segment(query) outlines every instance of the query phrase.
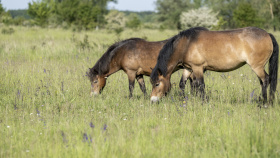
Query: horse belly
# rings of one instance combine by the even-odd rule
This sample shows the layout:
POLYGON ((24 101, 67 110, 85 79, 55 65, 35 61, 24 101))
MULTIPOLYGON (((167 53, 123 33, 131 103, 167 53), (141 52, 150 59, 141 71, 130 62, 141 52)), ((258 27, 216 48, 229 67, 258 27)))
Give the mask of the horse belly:
POLYGON ((238 61, 231 59, 222 59, 218 60, 213 60, 209 62, 207 62, 204 66, 205 69, 208 70, 220 72, 226 72, 234 70, 239 68, 246 64, 246 62, 245 61, 241 62, 243 61, 238 61))

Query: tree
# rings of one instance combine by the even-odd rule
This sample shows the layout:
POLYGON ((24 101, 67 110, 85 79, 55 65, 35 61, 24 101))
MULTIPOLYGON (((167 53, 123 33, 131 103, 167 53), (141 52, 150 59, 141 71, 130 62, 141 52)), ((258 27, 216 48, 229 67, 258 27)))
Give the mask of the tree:
POLYGON ((36 2, 32 1, 32 3, 28 3, 28 14, 33 18, 34 18, 36 24, 40 26, 46 26, 48 23, 48 19, 50 15, 51 11, 51 9, 47 2, 42 1, 38 1, 36 2))
POLYGON ((0 1, 0 17, 1 15, 1 14, 5 12, 5 10, 2 5, 1 0, 0 1))
POLYGON ((180 15, 183 11, 187 11, 190 7, 191 9, 191 1, 193 0, 157 0, 156 3, 156 8, 158 16, 158 21, 163 23, 163 25, 169 28, 180 28, 180 15))
POLYGON ((137 14, 133 13, 129 15, 128 20, 126 23, 126 25, 129 29, 130 28, 136 29, 140 27, 141 23, 140 19, 138 18, 137 14))
POLYGON ((108 15, 107 14, 105 18, 107 22, 106 28, 110 30, 113 30, 116 34, 118 37, 120 34, 123 30, 123 28, 124 28, 127 21, 126 17, 125 17, 124 13, 120 12, 116 10, 111 10, 108 15))
POLYGON ((54 8, 54 14, 57 14, 58 18, 58 22, 65 22, 69 25, 73 24, 86 29, 91 29, 103 24, 105 24, 105 19, 104 17, 106 13, 107 15, 107 9, 106 7, 108 2, 116 2, 116 0, 56 0, 54 8))
POLYGON ((124 28, 127 21, 127 19, 124 14, 125 13, 120 12, 116 10, 111 10, 108 15, 107 14, 105 18, 107 22, 106 28, 108 29, 112 29, 112 30, 120 28, 124 28))
POLYGON ((201 8, 189 10, 188 12, 182 12, 182 13, 180 17, 180 21, 182 29, 187 29, 193 27, 199 26, 209 28, 207 29, 211 29, 213 26, 218 24, 218 20, 217 17, 218 13, 212 13, 214 12, 210 9, 205 7, 201 7, 201 8))
POLYGON ((238 5, 237 9, 235 9, 233 15, 233 19, 237 26, 238 27, 242 27, 253 26, 262 27, 262 21, 257 15, 257 13, 255 9, 250 5, 252 4, 246 3, 242 3, 238 5))

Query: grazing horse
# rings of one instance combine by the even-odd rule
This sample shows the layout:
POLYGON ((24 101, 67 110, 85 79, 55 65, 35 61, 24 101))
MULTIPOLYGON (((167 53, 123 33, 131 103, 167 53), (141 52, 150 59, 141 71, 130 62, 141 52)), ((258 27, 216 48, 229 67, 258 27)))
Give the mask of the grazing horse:
POLYGON ((209 70, 219 72, 227 72, 237 69, 246 64, 248 64, 258 77, 262 88, 263 103, 267 103, 267 88, 270 83, 270 98, 273 102, 277 84, 278 62, 279 48, 276 40, 274 36, 261 29, 253 27, 249 27, 225 31, 210 31, 201 27, 196 27, 181 32, 177 35, 169 39, 160 52, 157 61, 157 63, 151 74, 151 82, 153 87, 151 97, 151 102, 157 102, 162 97, 170 91, 170 80, 171 74, 182 67, 191 71, 193 76, 193 84, 201 94, 201 97, 204 98, 204 91, 205 87, 203 75, 204 71, 209 70), (269 76, 265 70, 265 66, 269 59, 269 76))
MULTIPOLYGON (((134 87, 135 79, 136 78, 144 95, 146 95, 146 90, 143 75, 150 76, 152 69, 156 64, 157 59, 159 52, 167 41, 168 40, 153 42, 149 42, 139 38, 133 38, 124 40, 111 45, 108 49, 92 68, 86 73, 89 78, 91 83, 91 95, 97 95, 101 93, 106 84, 106 79, 112 74, 122 69, 128 75, 129 83, 129 90, 130 92, 129 97, 132 97, 134 87)), ((180 84, 181 89, 184 90, 186 81, 192 73, 187 70, 184 70, 180 84)))

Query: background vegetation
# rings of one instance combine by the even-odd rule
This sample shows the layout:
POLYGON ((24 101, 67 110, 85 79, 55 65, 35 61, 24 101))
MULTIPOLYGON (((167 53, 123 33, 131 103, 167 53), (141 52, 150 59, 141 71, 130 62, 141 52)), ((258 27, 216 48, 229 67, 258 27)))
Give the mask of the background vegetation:
MULTIPOLYGON (((205 79, 208 101, 203 103, 196 97, 189 94, 190 88, 187 82, 186 96, 180 98, 178 85, 182 71, 175 72, 171 77, 172 87, 171 93, 158 104, 150 104, 149 98, 144 98, 140 88, 136 85, 133 98, 128 100, 128 80, 126 74, 120 71, 108 78, 106 87, 101 95, 97 97, 90 97, 90 83, 85 73, 98 60, 111 44, 119 40, 134 37, 138 37, 153 41, 164 40, 178 33, 178 29, 186 29, 192 25, 186 25, 188 18, 180 20, 184 13, 198 13, 205 6, 217 23, 205 26, 215 30, 252 25, 267 29, 274 34, 278 42, 280 41, 279 23, 278 1, 271 0, 265 1, 257 0, 253 2, 243 1, 207 0, 203 1, 163 0, 157 0, 157 12, 134 12, 111 10, 107 10, 106 5, 108 1, 43 0, 30 3, 28 10, 7 11, 0 4, 0 128, 0 157, 178 157, 280 157, 280 105, 279 83, 277 88, 276 99, 273 106, 266 109, 257 107, 261 89, 258 79, 247 65, 235 71, 226 73, 206 72, 205 79), (161 5, 167 8, 162 10, 161 5), (172 10, 177 8, 179 12, 172 10)), ((151 93, 151 85, 148 77, 145 77, 147 92, 151 93)))
MULTIPOLYGON (((193 15, 193 25, 187 27, 193 27, 200 23, 206 19, 218 19, 218 23, 214 20, 207 20, 212 25, 207 28, 218 30, 223 29, 228 29, 249 26, 254 26, 266 29, 272 29, 275 31, 280 29, 280 2, 277 0, 254 0, 254 2, 247 0, 157 0, 155 4, 156 4, 155 12, 139 12, 121 11, 111 10, 114 12, 122 12, 118 18, 125 19, 125 25, 120 24, 119 29, 130 28, 137 29, 142 28, 165 29, 186 29, 185 24, 187 19, 182 20, 182 14, 189 12, 199 13, 199 11, 204 8, 205 12, 198 16, 193 15)), ((31 1, 27 10, 14 10, 6 11, 0 4, 1 22, 7 25, 17 25, 49 27, 55 28, 59 27, 66 28, 70 28, 76 30, 89 30, 103 28, 110 28, 111 23, 109 22, 117 19, 111 16, 112 20, 104 17, 111 11, 107 9, 107 2, 113 2, 117 3, 117 0, 41 0, 37 1, 31 1)))

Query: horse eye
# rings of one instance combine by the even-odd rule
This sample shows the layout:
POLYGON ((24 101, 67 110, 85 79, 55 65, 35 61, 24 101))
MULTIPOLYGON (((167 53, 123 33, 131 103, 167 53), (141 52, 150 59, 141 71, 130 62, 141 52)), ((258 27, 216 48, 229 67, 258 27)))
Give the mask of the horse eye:
POLYGON ((158 87, 160 83, 156 83, 156 85, 154 86, 158 87))
POLYGON ((99 81, 97 80, 96 80, 92 83, 97 83, 99 81))

